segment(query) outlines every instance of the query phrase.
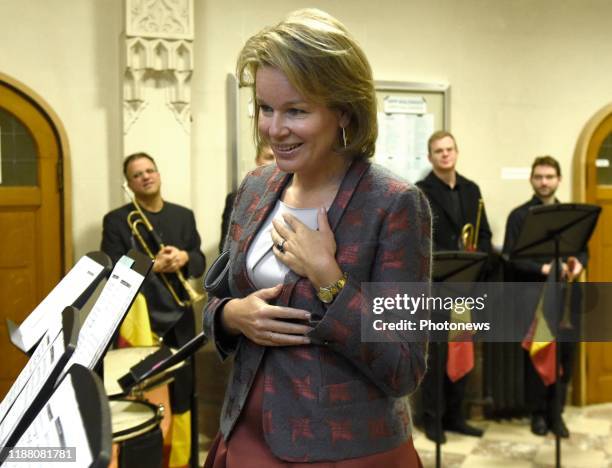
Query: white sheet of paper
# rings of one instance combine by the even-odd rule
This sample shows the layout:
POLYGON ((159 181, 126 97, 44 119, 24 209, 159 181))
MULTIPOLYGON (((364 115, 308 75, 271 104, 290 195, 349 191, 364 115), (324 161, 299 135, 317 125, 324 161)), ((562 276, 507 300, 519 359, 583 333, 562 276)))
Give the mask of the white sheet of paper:
POLYGON ((39 363, 43 358, 53 343, 53 339, 52 336, 57 336, 58 330, 49 330, 45 335, 28 361, 12 385, 5 397, 0 404, 0 423, 3 421, 8 411, 24 388, 29 379, 36 370, 39 363))
POLYGON ((375 161, 400 176, 413 183, 423 178, 432 169, 427 157, 427 142, 429 137, 433 132, 434 121, 433 114, 418 115, 399 113, 388 114, 378 112, 379 134, 376 145, 375 161))
POLYGON ((143 281, 145 277, 133 270, 122 260, 130 258, 124 256, 117 263, 100 295, 81 328, 78 339, 76 349, 69 362, 65 367, 62 375, 68 371, 72 364, 78 363, 92 370, 97 364, 124 316, 143 281))
POLYGON ((19 327, 19 332, 24 347, 23 351, 29 351, 44 334, 51 325, 61 323, 61 315, 64 308, 73 304, 76 299, 80 296, 100 273, 104 267, 87 256, 83 256, 36 308, 32 311, 19 327))
MULTIPOLYGON (((52 466, 62 466, 74 468, 84 468, 90 466, 93 461, 91 450, 87 438, 86 423, 79 409, 72 378, 68 375, 54 392, 47 403, 21 438, 17 444, 18 447, 34 448, 39 447, 50 447, 54 448, 67 447, 76 447, 76 462, 53 463, 52 466)), ((19 468, 40 466, 41 462, 33 463, 15 463, 19 468)))
POLYGON ((2 403, 3 409, 6 408, 0 429, 0 446, 4 446, 34 399, 40 392, 61 357, 65 351, 65 347, 62 329, 56 330, 52 336, 50 330, 46 333, 36 351, 44 347, 44 349, 32 364, 29 363, 36 357, 33 356, 11 388, 10 392, 2 403), (20 388, 15 384, 20 383, 20 388))

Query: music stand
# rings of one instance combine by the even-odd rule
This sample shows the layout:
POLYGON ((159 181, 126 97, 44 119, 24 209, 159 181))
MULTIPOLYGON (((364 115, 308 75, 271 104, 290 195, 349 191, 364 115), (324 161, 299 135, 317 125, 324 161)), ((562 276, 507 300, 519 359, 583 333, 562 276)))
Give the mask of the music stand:
POLYGON ((154 378, 169 369, 185 360, 191 356, 202 346, 207 342, 206 337, 204 333, 200 333, 179 349, 174 353, 168 348, 164 346, 140 362, 130 368, 129 372, 118 379, 119 384, 125 394, 129 393, 133 389, 147 380, 154 378))
POLYGON ((52 393, 58 377, 73 354, 77 344, 77 339, 80 326, 78 315, 79 311, 71 306, 67 306, 62 313, 62 327, 54 330, 48 330, 43 337, 34 353, 11 387, 6 397, 0 404, 0 465, 7 455, 9 447, 13 447, 45 404, 52 393))
MULTIPOLYGON (((443 251, 441 252, 435 252, 433 256, 433 267, 432 280, 435 282, 455 282, 468 283, 475 282, 481 275, 489 255, 482 252, 450 251, 443 251)), ((439 441, 442 433, 441 402, 441 396, 444 377, 444 371, 441 358, 442 352, 442 343, 438 341, 434 343, 437 349, 436 387, 435 395, 436 409, 435 413, 436 423, 436 468, 441 467, 441 445, 439 441)))
MULTIPOLYGON (((15 445, 26 450, 45 446, 43 453, 47 453, 50 447, 51 453, 60 452, 66 460, 61 466, 73 465, 77 468, 107 468, 110 461, 112 450, 112 432, 110 407, 100 379, 90 370, 78 364, 74 364, 60 382, 36 415, 30 420, 26 430, 15 445), (53 446, 49 447, 50 442, 53 446)), ((59 462, 61 457, 50 461, 59 462)))
MULTIPOLYGON (((587 204, 557 204, 537 206, 531 207, 524 221, 516 243, 509 255, 510 259, 531 258, 543 257, 557 259, 564 256, 576 255, 586 251, 586 246, 595 228, 601 210, 599 206, 587 204)), ((554 412, 556 417, 561 418, 561 398, 559 382, 560 372, 560 358, 559 347, 555 346, 555 387, 554 412)), ((561 442, 558 430, 555 436, 556 467, 561 467, 561 442)), ((560 268, 555 265, 555 282, 560 283, 560 268)))
POLYGON ((61 323, 61 314, 66 306, 73 306, 81 310, 102 280, 109 275, 112 269, 112 263, 109 256, 99 250, 85 254, 53 289, 25 319, 20 325, 15 324, 11 319, 6 319, 9 337, 13 344, 30 356, 35 347, 49 327, 53 326, 56 320, 61 323))

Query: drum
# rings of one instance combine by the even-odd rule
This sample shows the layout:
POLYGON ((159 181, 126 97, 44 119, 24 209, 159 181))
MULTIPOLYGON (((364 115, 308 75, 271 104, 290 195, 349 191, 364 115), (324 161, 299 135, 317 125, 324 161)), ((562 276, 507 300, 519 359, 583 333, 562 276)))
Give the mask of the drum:
POLYGON ((160 426, 163 411, 155 405, 146 402, 124 399, 110 400, 113 442, 111 463, 108 468, 161 468, 163 455, 163 441, 160 426))
MULTIPOLYGON (((158 347, 130 347, 126 348, 114 349, 107 352, 104 359, 104 385, 107 394, 111 399, 124 396, 124 393, 117 380, 124 375, 134 366, 159 349, 158 347)), ((148 379, 147 379, 139 385, 138 390, 145 392, 159 386, 166 385, 172 381, 173 375, 177 370, 185 364, 184 361, 148 379)))
MULTIPOLYGON (((116 349, 108 351, 104 359, 104 384, 107 395, 111 400, 126 396, 117 381, 117 380, 128 372, 130 368, 138 363, 159 349, 158 347, 131 347, 116 349)), ((170 397, 168 384, 173 380, 173 374, 185 364, 182 362, 147 380, 139 385, 138 392, 136 399, 145 400, 156 405, 163 407, 163 419, 160 426, 164 440, 170 441, 170 429, 172 414, 170 403, 170 397)))

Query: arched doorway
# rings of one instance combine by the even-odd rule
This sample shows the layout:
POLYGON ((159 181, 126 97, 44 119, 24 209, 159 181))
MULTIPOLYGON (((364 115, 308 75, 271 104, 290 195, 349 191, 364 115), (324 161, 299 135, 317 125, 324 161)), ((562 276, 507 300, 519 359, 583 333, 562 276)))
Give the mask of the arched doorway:
MULTIPOLYGON (((612 208, 612 103, 602 109, 587 123, 579 139, 574 157, 574 200, 600 205, 602 209, 598 225, 589 244, 589 264, 586 279, 591 282, 612 282, 612 208)), ((596 403, 612 401, 612 343, 582 343, 581 348, 581 361, 580 403, 596 403)))
MULTIPOLYGON (((69 215, 64 208, 66 176, 64 172, 66 153, 65 138, 60 124, 43 100, 21 83, 0 73, 0 312, 3 323, 8 318, 19 324, 58 282, 64 273, 71 250, 65 248, 71 240, 64 235, 69 224, 69 215)), ((13 381, 26 362, 25 356, 10 342, 5 324, 0 324, 0 353, 4 362, 0 369, 0 399, 4 396, 13 381)))

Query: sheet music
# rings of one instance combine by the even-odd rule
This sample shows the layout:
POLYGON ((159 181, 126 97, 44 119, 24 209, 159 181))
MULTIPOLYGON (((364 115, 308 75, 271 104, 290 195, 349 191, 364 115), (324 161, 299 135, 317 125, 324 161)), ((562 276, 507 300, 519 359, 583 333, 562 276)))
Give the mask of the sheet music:
POLYGON ((43 335, 52 324, 61 324, 61 315, 64 308, 73 304, 79 297, 92 283, 105 267, 87 256, 83 256, 36 308, 32 311, 19 327, 18 332, 21 338, 24 352, 30 350, 43 335))
POLYGON ((37 347, 37 351, 44 346, 44 350, 30 367, 30 363, 34 357, 30 360, 14 384, 2 404, 6 410, 0 426, 0 447, 5 446, 11 436, 24 415, 49 378, 65 351, 65 345, 62 330, 55 331, 55 337, 51 337, 48 331, 44 336, 41 345, 37 347), (17 382, 21 383, 18 388, 17 382), (22 378, 22 374, 27 375, 22 378))
POLYGON ((53 343, 52 335, 56 337, 61 330, 49 330, 45 335, 28 361, 12 385, 7 394, 0 404, 0 423, 2 422, 8 411, 16 399, 23 389, 38 365, 39 362, 47 352, 53 343))
POLYGON ((123 256, 117 263, 99 297, 81 328, 79 335, 76 349, 68 364, 64 367, 64 375, 74 362, 93 369, 102 357, 102 355, 118 327, 133 299, 137 293, 144 279, 142 275, 130 268, 133 259, 123 256))
POLYGON ((28 448, 45 447, 45 458, 33 459, 16 462, 7 461, 3 466, 19 468, 37 468, 43 464, 52 463, 52 466, 76 468, 87 467, 92 464, 93 458, 87 437, 86 424, 80 412, 73 383, 72 378, 69 374, 57 388, 46 404, 20 439, 16 446, 20 448, 28 448), (76 461, 67 460, 67 455, 76 456, 76 461))

